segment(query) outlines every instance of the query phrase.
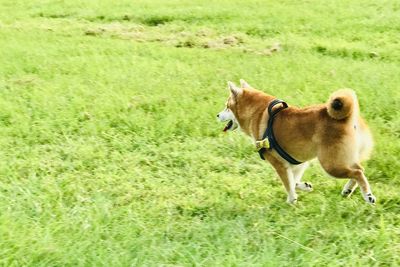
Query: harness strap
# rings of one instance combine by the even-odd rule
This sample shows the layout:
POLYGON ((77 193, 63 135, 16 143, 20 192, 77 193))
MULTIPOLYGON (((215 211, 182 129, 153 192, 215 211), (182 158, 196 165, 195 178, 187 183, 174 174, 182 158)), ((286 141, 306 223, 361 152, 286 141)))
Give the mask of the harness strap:
MULTIPOLYGON (((275 149, 279 155, 290 163, 296 165, 303 163, 301 162, 300 162, 295 159, 288 154, 278 143, 274 135, 273 129, 273 125, 274 119, 277 114, 284 109, 288 108, 288 107, 287 103, 281 100, 277 99, 275 99, 269 104, 268 108, 268 112, 269 118, 268 117, 267 127, 263 135, 263 141, 267 139, 268 139, 269 143, 269 149, 275 149), (274 105, 275 106, 279 104, 283 105, 273 110, 274 105)), ((263 147, 258 150, 259 156, 260 154, 261 159, 265 160, 264 155, 263 155, 265 152, 267 148, 263 147)))

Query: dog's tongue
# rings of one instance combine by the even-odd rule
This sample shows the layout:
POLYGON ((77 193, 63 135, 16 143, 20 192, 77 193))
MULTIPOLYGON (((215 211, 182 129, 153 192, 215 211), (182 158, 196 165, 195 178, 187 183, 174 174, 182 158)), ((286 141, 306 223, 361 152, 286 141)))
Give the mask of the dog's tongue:
POLYGON ((228 129, 229 130, 233 123, 232 119, 231 121, 229 121, 227 125, 226 125, 223 130, 225 133, 228 129))

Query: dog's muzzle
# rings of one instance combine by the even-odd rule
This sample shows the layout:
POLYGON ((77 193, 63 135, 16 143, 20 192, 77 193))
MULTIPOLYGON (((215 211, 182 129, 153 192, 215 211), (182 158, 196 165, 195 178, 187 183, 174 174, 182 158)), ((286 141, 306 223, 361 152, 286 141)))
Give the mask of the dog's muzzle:
POLYGON ((236 119, 232 112, 228 109, 225 109, 217 115, 217 119, 218 117, 219 121, 224 122, 228 121, 228 122, 224 128, 223 130, 224 132, 231 131, 235 130, 238 126, 238 124, 236 121, 236 119))

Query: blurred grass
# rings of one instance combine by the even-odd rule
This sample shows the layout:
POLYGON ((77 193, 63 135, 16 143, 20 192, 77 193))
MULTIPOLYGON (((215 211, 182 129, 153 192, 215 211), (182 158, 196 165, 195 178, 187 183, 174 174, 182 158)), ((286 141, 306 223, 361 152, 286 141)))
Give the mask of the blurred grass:
POLYGON ((399 191, 400 116, 398 109, 400 99, 399 15, 400 4, 396 1, 305 1, 118 1, 1 1, 0 6, 0 160, 0 264, 7 266, 249 266, 395 266, 400 264, 399 191), (374 133, 377 148, 366 166, 368 177, 378 199, 377 207, 366 206, 358 192, 350 199, 342 199, 339 194, 344 181, 330 179, 315 163, 304 178, 314 183, 315 192, 300 195, 300 202, 295 209, 287 205, 283 188, 271 167, 261 162, 247 138, 237 132, 224 136, 214 116, 222 107, 227 96, 226 81, 244 78, 254 86, 300 106, 324 102, 332 91, 341 87, 351 87, 358 92, 362 111, 374 133), (283 48, 270 54, 264 52, 277 42, 283 48))

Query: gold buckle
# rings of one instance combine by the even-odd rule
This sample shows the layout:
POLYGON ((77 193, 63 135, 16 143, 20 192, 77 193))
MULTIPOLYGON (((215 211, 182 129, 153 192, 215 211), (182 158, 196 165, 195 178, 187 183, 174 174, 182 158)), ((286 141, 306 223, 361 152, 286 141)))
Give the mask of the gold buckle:
POLYGON ((270 148, 270 144, 268 138, 262 140, 260 141, 256 141, 255 143, 257 151, 258 150, 262 149, 263 148, 269 149, 270 148))

